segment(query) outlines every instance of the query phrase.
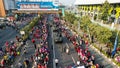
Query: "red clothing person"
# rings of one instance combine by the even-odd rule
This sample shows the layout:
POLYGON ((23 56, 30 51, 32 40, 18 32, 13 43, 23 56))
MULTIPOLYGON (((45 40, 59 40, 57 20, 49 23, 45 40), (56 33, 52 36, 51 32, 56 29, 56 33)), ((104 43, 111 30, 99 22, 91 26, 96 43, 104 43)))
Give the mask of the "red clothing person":
POLYGON ((44 59, 47 63, 49 59, 49 58, 47 55, 46 58, 44 59))
POLYGON ((96 64, 96 68, 99 68, 99 66, 100 65, 96 64))
POLYGON ((35 43, 35 39, 33 37, 32 39, 32 43, 35 43))
POLYGON ((8 46, 9 45, 8 41, 6 41, 5 46, 8 46))
POLYGON ((5 62, 3 58, 1 61, 1 66, 4 67, 5 62))
POLYGON ((76 46, 76 41, 73 41, 73 45, 76 46))
POLYGON ((86 46, 88 46, 88 40, 85 41, 86 46))
POLYGON ((39 63, 37 67, 38 68, 42 68, 42 67, 39 63))

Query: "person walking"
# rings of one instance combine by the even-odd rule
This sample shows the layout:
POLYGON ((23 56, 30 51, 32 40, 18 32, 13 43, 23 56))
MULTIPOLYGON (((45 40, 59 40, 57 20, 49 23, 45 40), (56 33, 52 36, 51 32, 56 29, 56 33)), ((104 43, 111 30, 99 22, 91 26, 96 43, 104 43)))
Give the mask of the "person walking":
POLYGON ((25 68, 28 68, 29 64, 29 60, 28 59, 24 60, 24 62, 25 68))
POLYGON ((35 43, 34 46, 35 50, 37 47, 35 43))
POLYGON ((35 39, 33 37, 32 40, 31 40, 34 45, 35 43, 35 39))
POLYGON ((31 54, 31 56, 30 58, 32 63, 34 60, 34 58, 31 54))
POLYGON ((1 67, 4 67, 5 61, 3 58, 1 61, 1 67))
POLYGON ((69 56, 69 48, 66 48, 66 52, 69 56))
POLYGON ((18 64, 18 68, 23 68, 22 63, 19 62, 18 64))
POLYGON ((56 57, 55 61, 55 65, 58 66, 58 63, 59 61, 56 57))

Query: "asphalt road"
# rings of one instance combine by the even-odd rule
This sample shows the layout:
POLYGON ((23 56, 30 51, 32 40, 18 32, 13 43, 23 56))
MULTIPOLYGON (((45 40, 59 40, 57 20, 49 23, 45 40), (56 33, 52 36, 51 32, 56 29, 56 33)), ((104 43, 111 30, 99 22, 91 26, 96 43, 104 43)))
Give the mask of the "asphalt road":
POLYGON ((94 49, 91 47, 89 47, 89 51, 91 51, 91 53, 95 55, 95 63, 97 63, 105 66, 103 67, 106 68, 119 68, 113 64, 113 63, 109 61, 109 59, 104 57, 100 54, 94 49))
POLYGON ((0 31, 0 47, 2 47, 6 41, 15 40, 15 36, 20 33, 16 32, 16 30, 11 28, 12 27, 6 27, 5 29, 1 30, 0 31))
MULTIPOLYGON (((30 59, 31 55, 34 55, 35 53, 35 49, 33 43, 32 44, 31 40, 28 40, 27 42, 28 44, 22 47, 21 53, 20 56, 17 57, 17 59, 13 64, 14 67, 17 68, 18 68, 18 64, 19 62, 23 64, 25 58, 26 60, 26 58, 30 59), (25 46, 27 49, 26 50, 27 54, 25 54, 23 53, 25 46)), ((53 68, 53 53, 52 42, 51 44, 52 40, 51 41, 52 37, 51 38, 52 34, 51 29, 49 25, 47 25, 48 32, 48 36, 47 41, 48 39, 48 45, 50 52, 49 57, 48 68, 53 68)), ((39 41, 41 40, 36 40, 36 45, 39 45, 41 43, 39 41)), ((33 64, 33 62, 30 62, 30 64, 29 68, 32 68, 33 64)), ((47 23, 49 22, 48 20, 47 23)))
MULTIPOLYGON (((66 67, 66 66, 74 64, 74 60, 76 64, 77 58, 78 57, 76 51, 75 53, 73 45, 68 39, 67 41, 66 36, 65 38, 63 34, 63 43, 61 44, 55 44, 55 55, 57 59, 58 57, 59 61, 59 66, 57 68, 61 67, 62 68, 66 67), (66 45, 66 42, 70 48, 70 55, 68 55, 64 52, 62 51, 62 47, 63 49, 66 45), (74 58, 71 58, 72 57, 74 58)), ((88 48, 92 55, 95 55, 95 64, 96 64, 104 65, 104 68, 119 68, 116 66, 111 62, 110 62, 108 58, 106 58, 100 54, 93 48, 91 46, 88 48)), ((83 44, 82 47, 85 48, 85 44, 83 44)))
POLYGON ((76 65, 76 63, 78 59, 77 51, 76 53, 73 45, 68 39, 67 41, 67 39, 64 35, 63 37, 63 43, 61 43, 55 44, 55 57, 58 58, 59 62, 58 67, 55 68, 57 68, 61 67, 62 68, 69 67, 67 66, 72 66, 76 65), (70 52, 68 55, 64 50, 65 47, 69 47, 70 48, 70 52))
MULTIPOLYGON (((16 68, 18 68, 18 64, 19 62, 23 64, 23 63, 25 59, 30 59, 31 55, 34 55, 35 53, 35 49, 32 42, 30 41, 32 40, 28 40, 27 42, 28 44, 22 47, 20 54, 21 55, 17 57, 16 60, 12 65, 16 68), (24 47, 25 48, 27 53, 25 55, 24 51, 24 47)), ((30 63, 31 65, 30 64, 29 68, 32 68, 32 63, 31 61, 30 63)))
MULTIPOLYGON (((12 28, 13 27, 8 26, 7 25, 5 29, 0 29, 0 48, 1 46, 4 50, 5 46, 4 45, 6 41, 10 41, 8 42, 12 41, 15 41, 15 37, 17 36, 21 36, 20 35, 19 31, 15 31, 17 30, 12 28)), ((25 21, 20 22, 16 22, 16 25, 21 29, 22 28, 29 23, 30 19, 25 21)), ((24 58, 25 57, 18 59, 18 58, 14 60, 18 60, 13 63, 13 65, 16 67, 14 68, 19 68, 15 66, 17 66, 16 62, 19 61, 19 60, 24 58)), ((21 56, 18 57, 22 57, 24 55, 21 51, 21 56)), ((30 56, 32 52, 29 48, 28 51, 29 49, 30 54, 29 54, 30 56)), ((7 68, 10 68, 10 66, 7 66, 7 68)), ((22 50, 23 52, 23 48, 24 48, 23 46, 22 50)), ((31 47, 32 46, 29 47, 30 49, 31 47)), ((29 40, 28 42, 30 42, 29 40)), ((28 46, 26 47, 28 48, 28 46)), ((32 20, 32 19, 31 18, 31 20, 32 20)), ((32 48, 33 48, 34 47, 32 47, 32 48)), ((2 57, 1 56, 1 58, 2 58, 2 57)))
MULTIPOLYGON (((110 61, 109 60, 109 59, 104 57, 103 55, 98 53, 93 47, 92 49, 92 45, 88 47, 88 50, 92 53, 90 54, 95 55, 95 64, 105 65, 104 66, 104 68, 119 68, 115 65, 110 61)), ((85 44, 82 45, 83 49, 85 48, 85 44)), ((98 43, 98 45, 99 45, 99 44, 98 43)))
MULTIPOLYGON (((20 36, 20 33, 11 27, 6 26, 6 28, 4 29, 0 29, 0 47, 5 47, 3 46, 7 40, 8 41, 14 40, 15 42, 15 36, 20 36)), ((23 21, 22 23, 20 22, 16 22, 16 24, 20 29, 24 27, 29 21, 23 21)))
MULTIPOLYGON (((77 64, 78 58, 77 52, 75 50, 73 44, 63 35, 65 34, 62 34, 63 38, 63 42, 61 43, 55 43, 54 48, 55 46, 55 59, 56 57, 59 61, 58 64, 59 65, 55 67, 57 68, 64 68, 69 66, 73 66, 77 64), (70 51, 68 55, 65 51, 65 47, 68 47, 70 51)), ((53 33, 53 37, 55 37, 55 33, 53 33)))
MULTIPOLYGON (((63 43, 57 43, 56 45, 56 42, 54 46, 55 52, 55 58, 58 58, 59 62, 57 67, 55 68, 64 68, 68 66, 72 66, 75 65, 78 59, 78 57, 77 53, 76 53, 73 45, 64 35, 63 33, 63 43), (65 47, 69 47, 70 49, 70 53, 69 55, 65 53, 64 49, 65 47)), ((18 68, 17 63, 20 62, 22 63, 23 61, 26 57, 29 58, 30 58, 31 55, 34 55, 35 48, 34 47, 30 40, 26 41, 28 42, 28 45, 24 46, 22 48, 20 56, 17 57, 17 59, 13 64, 15 68, 18 68), (27 48, 27 52, 29 53, 25 54, 23 52, 25 47, 27 48)), ((7 39, 9 41, 11 40, 15 40, 15 36, 20 34, 10 27, 5 28, 7 29, 1 30, 0 31, 0 47, 2 47, 7 39)), ((105 66, 104 68, 117 68, 116 66, 111 63, 113 62, 109 62, 107 58, 105 58, 92 48, 90 47, 89 46, 89 51, 93 54, 95 55, 95 63, 101 64, 105 66)), ((53 39, 52 36, 52 30, 50 26, 48 24, 47 28, 48 26, 48 33, 49 31, 48 38, 48 46, 50 50, 49 62, 48 63, 48 68, 53 68, 53 57, 54 55, 53 50, 53 46, 52 42, 54 37, 55 37, 53 33, 53 39)), ((23 24, 18 23, 18 24, 20 27, 21 28, 27 24, 25 23, 21 23, 23 24)), ((83 45, 83 49, 84 47, 86 45, 83 45)), ((30 68, 33 66, 31 65, 29 68, 30 68)), ((32 62, 31 63, 32 65, 32 62)))
POLYGON ((49 24, 51 23, 48 19, 47 23, 50 23, 47 25, 48 29, 48 40, 47 38, 48 42, 48 47, 50 51, 49 57, 48 68, 53 68, 53 44, 51 43, 52 41, 52 31, 50 25, 49 24))

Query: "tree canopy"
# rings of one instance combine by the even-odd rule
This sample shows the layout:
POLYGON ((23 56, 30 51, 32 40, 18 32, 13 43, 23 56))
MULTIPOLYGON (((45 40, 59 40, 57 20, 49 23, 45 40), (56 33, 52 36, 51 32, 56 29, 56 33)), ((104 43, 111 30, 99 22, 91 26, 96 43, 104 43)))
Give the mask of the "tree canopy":
POLYGON ((109 13, 109 9, 110 11, 111 6, 107 0, 102 4, 102 6, 100 10, 100 14, 101 12, 100 18, 105 21, 109 20, 108 19, 109 13))
POLYGON ((74 24, 74 22, 77 18, 78 17, 74 17, 76 16, 72 13, 65 12, 65 20, 73 24, 74 24))

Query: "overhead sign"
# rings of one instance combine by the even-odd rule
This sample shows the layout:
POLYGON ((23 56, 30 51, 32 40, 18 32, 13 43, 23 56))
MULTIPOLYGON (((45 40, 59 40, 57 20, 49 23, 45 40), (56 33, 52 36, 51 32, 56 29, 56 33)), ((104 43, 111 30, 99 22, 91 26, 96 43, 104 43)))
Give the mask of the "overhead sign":
POLYGON ((17 9, 20 10, 58 10, 59 8, 59 6, 58 5, 53 3, 54 2, 17 2, 17 9))
POLYGON ((39 5, 37 4, 20 4, 20 9, 40 9, 39 5))

